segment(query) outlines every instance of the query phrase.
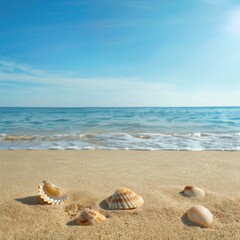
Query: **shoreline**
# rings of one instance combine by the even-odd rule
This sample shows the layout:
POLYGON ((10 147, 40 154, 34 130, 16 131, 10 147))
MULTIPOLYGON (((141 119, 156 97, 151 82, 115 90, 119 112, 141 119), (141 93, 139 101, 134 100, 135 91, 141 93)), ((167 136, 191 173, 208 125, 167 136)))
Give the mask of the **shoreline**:
POLYGON ((26 152, 33 151, 39 152, 44 151, 60 151, 72 152, 77 151, 75 152, 88 151, 127 151, 132 152, 130 151, 137 152, 181 152, 240 152, 240 149, 196 149, 119 149, 103 149, 83 148, 59 148, 39 149, 31 148, 25 149, 15 148, 11 148, 9 149, 0 149, 0 153, 2 151, 20 151, 18 152, 24 151, 28 151, 26 152))
POLYGON ((65 151, 53 150, 0 150, 0 174, 1 178, 0 185, 1 192, 0 201, 0 239, 90 239, 139 239, 239 239, 240 233, 240 219, 239 215, 240 203, 240 151, 172 151, 160 150, 149 151, 135 150, 69 150, 65 151), (105 210, 101 208, 100 203, 120 187, 128 187, 143 197, 145 202, 141 208, 131 212, 105 210), (36 200, 38 193, 37 184, 44 179, 60 187, 68 194, 69 198, 65 203, 53 206, 39 204, 36 200), (79 215, 78 204, 84 207, 89 206, 102 211, 110 217, 103 224, 89 227, 76 226, 73 220, 79 215), (204 205, 213 213, 213 225, 207 229, 192 225, 186 218, 186 211, 195 204, 204 205), (204 199, 186 198, 179 193, 187 185, 194 185, 207 191, 204 199))

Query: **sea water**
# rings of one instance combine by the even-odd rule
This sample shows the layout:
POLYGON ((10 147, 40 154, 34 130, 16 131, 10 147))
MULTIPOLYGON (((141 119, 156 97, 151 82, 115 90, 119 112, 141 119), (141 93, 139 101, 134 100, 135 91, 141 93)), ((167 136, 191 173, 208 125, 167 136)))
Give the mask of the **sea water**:
POLYGON ((240 150, 240 107, 198 107, 194 108, 186 107, 176 108, 170 107, 162 108, 141 107, 137 108, 0 108, 0 149, 67 149, 71 150, 80 149, 124 149, 129 150, 133 149, 142 150, 240 150))

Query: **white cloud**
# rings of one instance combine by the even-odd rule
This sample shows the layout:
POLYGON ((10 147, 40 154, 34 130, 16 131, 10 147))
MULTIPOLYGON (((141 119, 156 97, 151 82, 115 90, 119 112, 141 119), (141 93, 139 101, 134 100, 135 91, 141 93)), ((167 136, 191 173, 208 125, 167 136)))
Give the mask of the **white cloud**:
MULTIPOLYGON (((70 77, 66 74, 61 74, 46 72, 37 73, 37 71, 33 72, 34 68, 28 65, 8 62, 4 62, 0 59, 0 65, 5 67, 8 71, 0 71, 0 86, 7 86, 6 82, 12 83, 20 87, 11 88, 11 83, 8 88, 0 87, 0 104, 3 106, 36 106, 65 107, 69 106, 76 107, 81 107, 85 106, 89 107, 138 106, 217 106, 238 105, 240 98, 240 90, 237 88, 233 89, 229 84, 229 88, 216 86, 213 88, 209 87, 210 81, 208 85, 204 84, 202 88, 196 87, 180 86, 167 83, 167 79, 162 79, 152 82, 136 77, 96 77, 90 78, 70 77)), ((172 77, 171 82, 176 82, 172 77)))
MULTIPOLYGON (((167 104, 167 101, 171 92, 176 87, 172 84, 169 84, 157 82, 149 82, 137 77, 126 77, 122 76, 118 77, 96 77, 90 78, 72 77, 66 76, 68 75, 45 72, 39 72, 31 66, 23 64, 18 64, 13 61, 0 60, 0 64, 2 71, 0 68, 0 84, 6 85, 6 82, 13 83, 15 86, 19 84, 19 88, 11 89, 11 83, 9 89, 1 89, 1 92, 8 92, 12 95, 15 91, 26 98, 28 93, 32 94, 31 91, 36 93, 36 98, 37 100, 38 91, 40 100, 44 91, 44 96, 49 106, 77 106, 148 106, 159 105, 163 106, 167 104), (27 87, 20 87, 23 85, 27 87)), ((39 105, 39 102, 34 104, 34 100, 28 99, 34 105, 39 105)), ((30 105, 28 101, 26 105, 30 105)), ((19 102, 16 99, 16 104, 19 102)))
POLYGON ((44 71, 39 69, 36 69, 29 65, 21 63, 16 61, 3 59, 0 59, 0 71, 5 72, 16 72, 14 71, 27 72, 25 73, 34 75, 36 74, 40 74, 44 73, 44 71))

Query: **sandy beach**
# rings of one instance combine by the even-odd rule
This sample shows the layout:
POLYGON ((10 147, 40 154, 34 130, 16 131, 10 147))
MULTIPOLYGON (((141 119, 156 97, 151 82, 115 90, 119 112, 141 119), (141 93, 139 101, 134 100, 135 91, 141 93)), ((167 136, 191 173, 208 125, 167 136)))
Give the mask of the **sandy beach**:
POLYGON ((176 151, 110 151, 98 150, 76 151, 57 151, 43 150, 39 151, 1 150, 0 155, 0 174, 1 178, 0 185, 1 192, 0 199, 0 239, 195 239, 240 239, 240 152, 202 151, 198 152, 176 151), (144 198, 144 204, 140 209, 128 211, 112 211, 107 209, 102 201, 120 187, 130 188, 144 198), (70 196, 67 201, 59 205, 43 205, 37 197, 38 191, 37 184, 43 180, 47 180, 62 188, 70 196), (213 225, 209 228, 202 228, 189 222, 186 216, 186 211, 195 204, 200 204, 208 208, 213 213, 213 225), (74 223, 81 207, 91 207, 102 212, 108 218, 103 224, 92 226, 79 226, 74 223), (204 199, 189 198, 185 197, 180 193, 186 185, 194 185, 207 191, 204 199))

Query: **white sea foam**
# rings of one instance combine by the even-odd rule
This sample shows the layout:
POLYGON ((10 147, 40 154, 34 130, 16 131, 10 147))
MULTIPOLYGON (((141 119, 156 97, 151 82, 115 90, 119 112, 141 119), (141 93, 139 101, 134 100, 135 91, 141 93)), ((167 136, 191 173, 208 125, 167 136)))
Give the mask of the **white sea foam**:
POLYGON ((80 150, 81 148, 77 146, 69 146, 64 149, 66 150, 80 150))
POLYGON ((86 146, 81 149, 85 150, 94 150, 95 148, 91 146, 86 146))
POLYGON ((41 148, 37 147, 28 147, 27 150, 41 150, 41 148))
POLYGON ((52 146, 47 149, 51 150, 64 150, 64 148, 60 146, 52 146))
POLYGON ((193 133, 193 136, 197 137, 201 137, 201 133, 200 132, 198 133, 193 133))
POLYGON ((4 137, 8 134, 1 133, 0 136, 0 138, 6 138, 4 137))

